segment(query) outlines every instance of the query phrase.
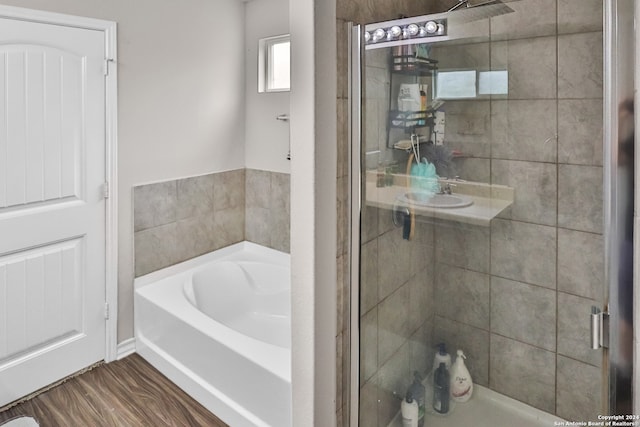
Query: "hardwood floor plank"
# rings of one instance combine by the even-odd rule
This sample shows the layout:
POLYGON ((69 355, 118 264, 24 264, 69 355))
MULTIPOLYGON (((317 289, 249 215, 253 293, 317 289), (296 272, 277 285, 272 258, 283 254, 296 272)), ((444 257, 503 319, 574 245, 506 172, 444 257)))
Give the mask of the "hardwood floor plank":
POLYGON ((36 419, 42 427, 140 427, 144 426, 155 427, 229 427, 185 393, 160 373, 136 353, 124 359, 100 366, 67 381, 29 400, 0 413, 0 423, 19 416, 30 416, 36 419))

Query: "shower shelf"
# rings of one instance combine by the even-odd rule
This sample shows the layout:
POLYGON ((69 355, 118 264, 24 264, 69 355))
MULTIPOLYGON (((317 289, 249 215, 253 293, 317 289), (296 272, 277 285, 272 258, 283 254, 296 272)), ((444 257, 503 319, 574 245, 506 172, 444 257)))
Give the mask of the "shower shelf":
POLYGON ((389 113, 389 126, 393 128, 402 129, 412 131, 418 128, 431 127, 434 125, 435 121, 432 110, 408 111, 391 110, 389 113), (420 123, 421 120, 424 123, 420 123))
POLYGON ((426 58, 415 57, 414 55, 391 55, 390 71, 395 74, 415 76, 421 77, 432 76, 437 67, 437 60, 426 58))

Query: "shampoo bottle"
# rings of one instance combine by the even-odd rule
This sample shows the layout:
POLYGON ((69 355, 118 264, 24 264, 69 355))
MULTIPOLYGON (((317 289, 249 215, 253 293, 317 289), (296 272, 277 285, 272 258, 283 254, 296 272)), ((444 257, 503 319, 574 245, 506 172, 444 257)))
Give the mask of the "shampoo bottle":
POLYGON ((406 398, 402 402, 401 407, 402 427, 418 427, 418 422, 419 412, 418 403, 413 398, 410 392, 406 394, 406 398))
POLYGON ((440 365, 440 363, 444 363, 447 370, 451 369, 451 356, 447 352, 445 343, 441 343, 437 345, 438 349, 439 349, 435 356, 433 366, 432 373, 433 375, 440 365))
POLYGON ((446 367, 445 363, 440 363, 439 367, 436 370, 434 376, 434 383, 433 406, 435 411, 441 414, 445 414, 449 412, 450 382, 449 372, 446 367))
POLYGON ((465 402, 469 400, 473 392, 473 383, 469 372, 464 362, 465 357, 463 351, 459 349, 457 352, 457 357, 451 369, 451 377, 450 390, 452 399, 457 402, 465 402))

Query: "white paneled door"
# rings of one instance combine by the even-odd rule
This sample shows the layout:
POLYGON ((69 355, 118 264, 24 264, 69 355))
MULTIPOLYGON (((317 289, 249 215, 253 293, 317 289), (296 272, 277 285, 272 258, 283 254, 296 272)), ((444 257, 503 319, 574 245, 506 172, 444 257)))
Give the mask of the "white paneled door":
POLYGON ((64 26, 0 18, 0 407, 105 358, 105 67, 105 32, 64 26))

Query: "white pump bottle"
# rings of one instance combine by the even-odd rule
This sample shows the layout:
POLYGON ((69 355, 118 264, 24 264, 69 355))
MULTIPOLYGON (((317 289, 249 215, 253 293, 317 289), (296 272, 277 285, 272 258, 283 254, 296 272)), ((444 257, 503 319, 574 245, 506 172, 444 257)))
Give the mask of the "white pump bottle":
POLYGON ((464 362, 465 356, 462 350, 458 349, 457 352, 457 357, 451 369, 450 382, 450 390, 451 396, 454 401, 462 403, 469 400, 473 392, 473 383, 469 372, 464 362))

